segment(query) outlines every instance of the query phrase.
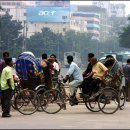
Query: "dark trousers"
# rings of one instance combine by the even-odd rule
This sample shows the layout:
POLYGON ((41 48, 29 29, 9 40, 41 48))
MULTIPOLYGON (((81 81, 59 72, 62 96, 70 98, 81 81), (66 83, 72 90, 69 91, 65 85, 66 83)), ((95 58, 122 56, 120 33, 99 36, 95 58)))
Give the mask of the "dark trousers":
POLYGON ((126 95, 127 101, 129 101, 130 103, 130 78, 126 80, 125 81, 126 91, 126 95))
POLYGON ((1 115, 6 115, 10 114, 11 102, 12 94, 12 90, 10 89, 6 89, 8 90, 2 90, 2 108, 3 114, 1 115))
POLYGON ((99 79, 87 78, 89 79, 85 79, 82 84, 81 86, 82 88, 82 92, 85 94, 87 94, 91 96, 94 91, 94 93, 97 92, 99 90, 99 86, 97 85, 102 81, 99 79))
POLYGON ((85 78, 81 85, 82 91, 84 94, 89 94, 90 92, 90 90, 89 85, 92 80, 92 78, 85 78))

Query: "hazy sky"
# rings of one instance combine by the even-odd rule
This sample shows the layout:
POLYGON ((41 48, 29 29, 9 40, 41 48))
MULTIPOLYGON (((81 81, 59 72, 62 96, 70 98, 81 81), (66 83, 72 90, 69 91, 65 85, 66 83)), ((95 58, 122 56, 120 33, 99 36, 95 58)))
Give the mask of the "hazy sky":
MULTIPOLYGON (((126 6, 126 15, 130 14, 130 1, 111 1, 111 3, 124 3, 126 6)), ((71 4, 82 5, 91 5, 92 3, 92 1, 71 1, 71 4)))

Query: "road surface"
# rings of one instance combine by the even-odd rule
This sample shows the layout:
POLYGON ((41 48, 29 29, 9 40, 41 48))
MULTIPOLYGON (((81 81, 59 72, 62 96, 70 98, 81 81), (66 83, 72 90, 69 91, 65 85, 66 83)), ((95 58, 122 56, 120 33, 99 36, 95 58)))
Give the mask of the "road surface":
POLYGON ((101 113, 103 112, 93 113, 86 109, 85 105, 81 104, 81 105, 70 107, 72 106, 67 105, 67 110, 61 110, 59 113, 55 114, 48 114, 44 112, 36 112, 35 114, 27 116, 23 115, 16 111, 11 112, 12 116, 11 118, 1 118, 0 121, 0 128, 3 129, 130 129, 130 103, 127 102, 124 110, 119 110, 114 114, 108 115, 101 113))

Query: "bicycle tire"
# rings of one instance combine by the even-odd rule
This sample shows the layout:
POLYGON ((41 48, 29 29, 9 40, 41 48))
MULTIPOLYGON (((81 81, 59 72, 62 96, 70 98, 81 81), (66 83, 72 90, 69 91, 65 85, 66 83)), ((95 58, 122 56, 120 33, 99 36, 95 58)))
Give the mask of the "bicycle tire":
MULTIPOLYGON (((64 102, 63 97, 63 96, 59 90, 55 89, 50 89, 52 90, 47 90, 44 94, 43 92, 42 98, 42 102, 46 104, 42 105, 41 106, 44 112, 48 113, 49 114, 55 114, 59 112, 63 107, 64 102), (51 108, 51 104, 55 105, 53 104, 57 105, 56 106, 52 106, 51 108), (57 106, 58 108, 55 107, 57 106), (50 109, 52 110, 49 110, 50 109), (57 110, 54 110, 55 109, 57 110)), ((40 103, 41 105, 41 100, 40 103)))
POLYGON ((93 100, 88 100, 88 99, 83 98, 83 101, 84 101, 85 105, 89 111, 91 111, 91 112, 99 112, 101 110, 99 109, 98 102, 94 99, 93 100), (97 106, 95 106, 96 104, 97 106), (95 103, 93 104, 93 103, 95 103), (94 105, 94 106, 93 106, 94 105))
POLYGON ((105 114, 112 114, 116 112, 118 110, 120 102, 119 104, 119 97, 117 93, 112 89, 104 89, 100 95, 98 99, 98 104, 101 111, 105 114), (107 105, 110 105, 112 107, 107 106, 109 107, 107 108, 106 109, 107 105), (115 104, 115 109, 114 107, 114 102, 115 104), (109 111, 106 110, 113 110, 108 112, 109 111), (103 108, 102 106, 103 104, 103 108), (114 109, 112 109, 113 107, 114 109))
POLYGON ((23 90, 19 93, 17 95, 15 99, 15 104, 17 109, 21 114, 26 115, 30 115, 36 112, 39 106, 39 99, 35 92, 34 91, 25 89, 26 90, 23 90), (21 107, 19 107, 20 104, 21 107), (30 109, 29 107, 30 104, 30 109))
MULTIPOLYGON (((42 94, 46 91, 45 88, 39 88, 36 92, 37 97, 38 95, 39 100, 42 100, 42 94)), ((37 111, 39 112, 43 112, 43 110, 41 106, 43 104, 40 103, 38 108, 37 111)))
POLYGON ((126 96, 125 89, 123 87, 120 91, 119 95, 120 103, 120 110, 123 110, 125 106, 126 100, 126 96), (122 101, 122 102, 121 103, 121 101, 122 101))

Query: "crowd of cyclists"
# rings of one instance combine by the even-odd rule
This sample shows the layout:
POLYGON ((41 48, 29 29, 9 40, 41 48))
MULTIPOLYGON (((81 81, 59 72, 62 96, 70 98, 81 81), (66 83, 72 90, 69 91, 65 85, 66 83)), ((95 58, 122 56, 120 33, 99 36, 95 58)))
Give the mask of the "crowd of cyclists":
MULTIPOLYGON (((93 94, 93 92, 98 92, 99 88, 98 84, 102 82, 106 77, 109 72, 113 66, 114 65, 118 66, 118 74, 117 72, 114 78, 115 82, 115 87, 116 85, 118 90, 119 88, 120 83, 121 85, 123 74, 123 70, 124 72, 125 78, 127 83, 129 84, 129 77, 128 68, 130 71, 130 60, 128 59, 126 66, 122 69, 119 65, 117 60, 111 55, 106 56, 106 58, 103 62, 98 61, 96 57, 93 53, 89 53, 87 58, 89 63, 86 69, 83 73, 76 63, 74 63, 73 58, 71 55, 67 56, 67 60, 69 65, 69 68, 67 72, 65 78, 64 76, 63 81, 65 84, 68 80, 69 82, 70 94, 70 98, 74 100, 76 102, 71 103, 72 106, 78 104, 78 101, 76 97, 75 89, 79 87, 81 88, 83 93, 87 96, 89 95, 91 101, 91 98, 93 94)), ((12 71, 13 64, 12 57, 11 59, 8 52, 4 52, 3 55, 3 59, 1 59, 0 64, 0 73, 1 81, 0 79, 1 88, 0 86, 1 92, 0 90, 2 108, 3 114, 2 112, 2 117, 11 117, 10 112, 10 107, 12 95, 12 91, 14 90, 14 77, 12 71)), ((52 78, 54 77, 58 77, 59 73, 60 75, 61 66, 58 60, 57 59, 55 54, 50 54, 49 58, 45 52, 43 55, 42 53, 40 64, 42 68, 44 77, 44 82, 46 86, 50 89, 53 87, 52 82, 52 78)), ((128 93, 127 92, 127 97, 129 97, 128 93)))

